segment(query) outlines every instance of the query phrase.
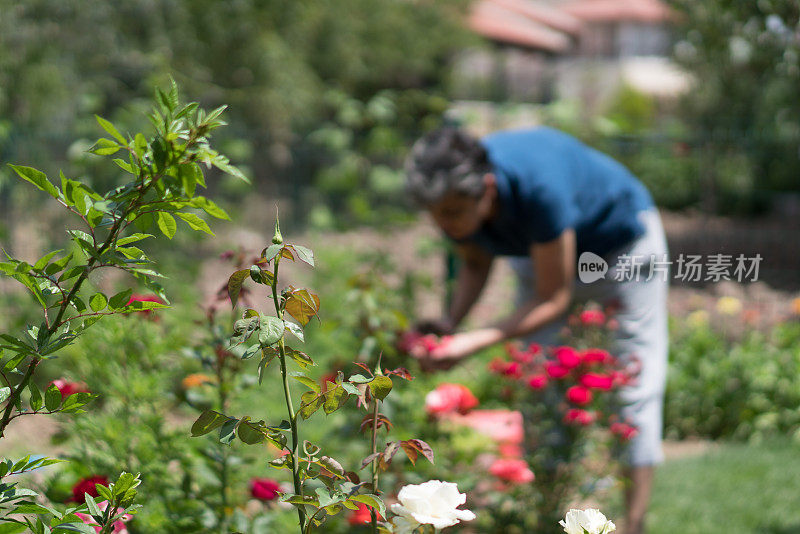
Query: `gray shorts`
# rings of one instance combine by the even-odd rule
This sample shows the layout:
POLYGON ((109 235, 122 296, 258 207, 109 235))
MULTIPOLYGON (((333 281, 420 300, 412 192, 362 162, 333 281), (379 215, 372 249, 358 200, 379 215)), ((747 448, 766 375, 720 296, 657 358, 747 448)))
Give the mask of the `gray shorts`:
MULTIPOLYGON (((637 213, 646 230, 644 234, 632 242, 603 256, 610 267, 606 277, 590 283, 575 281, 573 304, 593 302, 603 305, 615 303, 618 308, 615 317, 620 324, 611 352, 624 361, 634 355, 640 360, 642 367, 636 384, 623 388, 619 394, 624 405, 622 415, 638 427, 639 433, 630 441, 626 454, 626 462, 633 466, 658 464, 664 460, 661 447, 663 416, 663 400, 666 380, 668 347, 667 310, 667 298, 669 282, 667 243, 658 210, 650 209, 637 213), (626 256, 639 259, 638 276, 632 276, 630 260, 625 260, 626 256)), ((535 270, 530 258, 516 257, 509 260, 518 278, 518 304, 530 300, 535 294, 535 270)), ((565 316, 526 337, 526 341, 548 345, 559 344, 559 334, 567 323, 565 316)))

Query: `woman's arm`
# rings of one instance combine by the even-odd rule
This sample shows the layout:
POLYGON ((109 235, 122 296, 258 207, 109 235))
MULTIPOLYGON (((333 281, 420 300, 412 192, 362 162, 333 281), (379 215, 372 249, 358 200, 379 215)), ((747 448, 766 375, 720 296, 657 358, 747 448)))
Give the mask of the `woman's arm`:
POLYGON ((550 242, 532 245, 531 257, 536 267, 536 286, 537 298, 525 303, 508 318, 493 326, 474 330, 455 335, 448 343, 432 351, 429 356, 429 367, 448 368, 461 359, 477 351, 508 339, 529 334, 557 318, 567 311, 571 300, 575 275, 576 252, 575 233, 573 229, 567 229, 558 237, 550 242))
POLYGON ((486 283, 493 261, 493 256, 476 245, 470 244, 461 244, 456 246, 456 253, 461 262, 456 279, 452 302, 449 309, 440 320, 428 321, 419 324, 418 327, 421 331, 434 333, 440 335, 452 333, 468 313, 479 297, 486 283))
POLYGON ((487 281, 494 258, 476 245, 466 244, 457 246, 457 253, 462 261, 457 277, 453 298, 447 318, 452 324, 453 329, 458 326, 478 299, 487 281))
POLYGON ((576 255, 575 232, 569 228, 554 240, 547 243, 533 245, 531 249, 531 257, 536 267, 536 298, 525 303, 509 317, 496 325, 498 341, 527 335, 556 319, 567 311, 571 300, 575 275, 576 255))

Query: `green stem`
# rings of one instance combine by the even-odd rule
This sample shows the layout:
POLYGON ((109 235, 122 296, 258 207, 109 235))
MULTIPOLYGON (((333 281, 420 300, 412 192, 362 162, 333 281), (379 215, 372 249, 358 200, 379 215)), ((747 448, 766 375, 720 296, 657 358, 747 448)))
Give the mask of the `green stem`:
MULTIPOLYGON (((374 406, 373 411, 372 442, 372 452, 374 455, 377 451, 377 437, 378 415, 378 399, 373 397, 374 406)), ((378 491, 379 472, 377 459, 373 459, 372 466, 372 477, 373 491, 376 495, 378 491)), ((377 534, 377 513, 374 508, 370 507, 371 526, 373 534, 377 534)))
MULTIPOLYGON (((279 350, 279 355, 285 400, 289 416, 292 436, 292 445, 291 464, 295 494, 302 496, 302 487, 299 475, 299 436, 296 417, 291 397, 286 361, 285 345, 283 335, 278 342, 279 350)), ((271 285, 274 305, 278 317, 282 322, 284 319, 284 314, 279 301, 277 290, 278 271, 280 255, 275 258, 273 274, 273 280, 271 285)), ((298 515, 302 534, 306 525, 305 511, 302 507, 298 507, 298 515)))

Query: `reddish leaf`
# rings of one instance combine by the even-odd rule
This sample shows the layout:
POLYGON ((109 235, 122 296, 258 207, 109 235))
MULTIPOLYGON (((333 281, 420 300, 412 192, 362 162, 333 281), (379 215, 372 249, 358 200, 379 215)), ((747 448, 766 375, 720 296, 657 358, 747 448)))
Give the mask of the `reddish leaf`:
POLYGON ((410 381, 414 379, 408 370, 402 367, 399 367, 391 371, 387 369, 383 371, 385 375, 395 375, 399 377, 410 381))
POLYGON ((373 453, 368 456, 362 460, 361 470, 362 469, 363 469, 377 458, 383 454, 383 452, 378 451, 380 452, 373 453))
POLYGON ((408 441, 403 441, 399 443, 403 449, 414 466, 418 456, 418 452, 416 448, 408 443, 408 441))
POLYGON ((373 376, 372 370, 366 365, 364 363, 358 362, 352 362, 356 365, 360 367, 366 371, 368 373, 370 378, 373 376))
POLYGON ((423 454, 423 456, 427 459, 433 464, 434 462, 434 454, 432 449, 425 441, 418 439, 413 439, 402 442, 412 447, 416 450, 423 454))

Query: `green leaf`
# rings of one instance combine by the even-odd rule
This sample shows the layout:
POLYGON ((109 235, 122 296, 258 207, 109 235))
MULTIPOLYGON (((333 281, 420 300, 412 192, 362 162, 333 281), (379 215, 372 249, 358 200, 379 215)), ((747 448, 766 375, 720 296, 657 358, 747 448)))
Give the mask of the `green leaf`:
POLYGON ((199 196, 192 199, 191 205, 196 208, 202 209, 204 211, 209 215, 218 219, 230 220, 230 217, 225 210, 220 207, 212 201, 204 197, 199 196))
POLYGON ((319 395, 321 389, 320 385, 315 381, 305 374, 301 372, 293 372, 288 374, 290 376, 312 390, 319 395))
POLYGON ((244 360, 250 359, 262 350, 260 344, 256 343, 247 348, 241 355, 241 359, 244 360))
POLYGON ((41 393, 38 388, 34 383, 29 383, 27 387, 30 392, 30 407, 34 412, 39 410, 42 406, 42 397, 41 393))
POLYGON ((377 509, 380 514, 385 517, 386 513, 385 505, 381 499, 378 496, 369 494, 364 494, 362 495, 354 495, 349 497, 348 500, 357 502, 362 503, 373 508, 377 509))
POLYGON ((224 444, 230 444, 233 440, 236 434, 238 420, 234 418, 231 418, 224 422, 220 429, 219 436, 219 441, 224 444))
POLYGON ((237 427, 237 434, 240 440, 246 444, 251 445, 261 443, 266 439, 265 427, 262 421, 261 425, 250 422, 247 418, 243 418, 239 423, 237 427))
POLYGON ((258 371, 259 385, 262 383, 265 369, 273 359, 277 356, 278 352, 274 347, 266 347, 262 349, 262 358, 259 364, 258 371))
POLYGON ((135 301, 121 309, 125 313, 146 311, 150 310, 159 309, 169 308, 170 306, 159 302, 145 301, 135 301))
POLYGON ((33 267, 33 270, 38 271, 42 271, 47 265, 52 258, 62 250, 56 250, 47 254, 38 260, 33 267))
POLYGON ((85 499, 86 504, 91 515, 97 517, 102 517, 102 511, 100 510, 93 497, 87 493, 84 493, 85 499))
POLYGON ((30 167, 13 165, 11 163, 10 166, 20 177, 36 186, 41 190, 46 192, 55 198, 59 198, 60 196, 58 189, 49 181, 44 173, 36 169, 30 167))
POLYGON ((303 419, 307 419, 314 413, 324 404, 325 400, 324 396, 318 395, 312 391, 307 391, 301 395, 301 406, 298 412, 303 419))
POLYGON ((283 244, 272 244, 263 251, 261 255, 267 262, 270 261, 278 255, 282 250, 284 246, 283 244))
POLYGON ((227 287, 229 296, 233 307, 236 306, 243 282, 248 277, 250 273, 249 269, 244 269, 234 272, 229 278, 227 287))
POLYGON ((122 148, 119 144, 109 139, 105 138, 100 138, 88 151, 97 155, 103 156, 115 154, 117 152, 122 148))
POLYGON ((129 288, 125 290, 116 294, 110 298, 108 302, 108 306, 112 309, 117 310, 123 308, 127 305, 130 300, 133 290, 129 288))
POLYGON ((68 397, 64 400, 60 411, 63 413, 83 413, 82 407, 98 396, 85 392, 78 392, 68 397))
POLYGON ((7 523, 0 523, 0 534, 17 534, 22 533, 26 531, 28 527, 22 523, 11 522, 7 523))
POLYGON ((137 133, 134 138, 134 150, 137 156, 141 159, 146 152, 148 145, 146 139, 143 134, 137 133))
POLYGON ((132 243, 140 241, 154 236, 151 234, 139 233, 135 233, 128 236, 117 239, 117 246, 123 246, 132 243))
POLYGON ((122 144, 127 144, 127 140, 119 133, 112 123, 96 114, 95 116, 97 121, 100 125, 106 132, 110 134, 118 141, 122 144))
POLYGON ((11 393, 11 388, 9 387, 4 387, 0 388, 0 404, 4 402, 10 397, 11 393))
POLYGON ((204 232, 210 235, 214 236, 214 235, 207 223, 201 218, 197 215, 192 213, 176 213, 176 215, 186 222, 192 229, 204 232))
POLYGON ((193 437, 202 436, 222 426, 227 421, 231 418, 213 410, 205 410, 198 418, 191 427, 191 433, 193 437))
POLYGON ((174 218, 168 213, 161 211, 163 212, 158 212, 156 216, 157 224, 162 233, 170 239, 174 238, 177 228, 177 224, 174 218))
POLYGON ((337 410, 348 400, 349 396, 339 384, 337 386, 326 391, 324 405, 324 412, 327 414, 331 414, 337 410))
POLYGON ((288 321, 284 321, 285 328, 302 342, 304 342, 304 335, 303 331, 301 327, 295 323, 288 321))
POLYGON ((61 404, 62 400, 62 396, 60 391, 54 384, 50 384, 45 393, 45 406, 48 411, 52 412, 58 409, 61 404))
POLYGON ((261 316, 259 323, 259 342, 262 347, 267 347, 279 341, 283 335, 284 329, 283 323, 279 318, 272 316, 261 316))
POLYGON ((306 354, 290 347, 285 347, 285 354, 289 357, 304 369, 310 366, 314 365, 313 360, 306 354))
POLYGON ((392 382, 390 378, 386 376, 376 376, 369 384, 370 389, 374 397, 382 400, 388 395, 392 388, 392 382))
POLYGON ((91 308, 94 312, 98 312, 106 308, 108 301, 107 297, 103 293, 99 292, 93 295, 89 300, 89 304, 91 308))
POLYGON ((295 251, 301 261, 303 261, 313 267, 315 266, 313 252, 312 250, 302 246, 293 244, 292 247, 295 251))

